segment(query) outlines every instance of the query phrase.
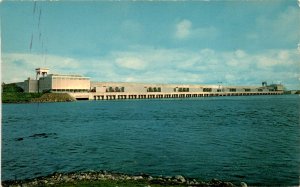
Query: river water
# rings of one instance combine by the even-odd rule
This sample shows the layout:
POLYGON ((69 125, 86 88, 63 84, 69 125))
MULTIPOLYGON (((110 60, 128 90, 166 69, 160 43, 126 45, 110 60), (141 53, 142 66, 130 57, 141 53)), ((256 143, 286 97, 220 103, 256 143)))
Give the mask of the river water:
POLYGON ((50 174, 54 172, 65 172, 95 170, 106 170, 131 174, 145 173, 153 175, 173 176, 178 174, 207 181, 216 178, 238 184, 243 181, 251 185, 299 185, 300 167, 300 137, 299 114, 300 97, 296 95, 284 95, 280 96, 250 96, 218 97, 183 99, 147 100, 97 101, 82 101, 67 103, 2 104, 2 180, 31 178, 50 174))

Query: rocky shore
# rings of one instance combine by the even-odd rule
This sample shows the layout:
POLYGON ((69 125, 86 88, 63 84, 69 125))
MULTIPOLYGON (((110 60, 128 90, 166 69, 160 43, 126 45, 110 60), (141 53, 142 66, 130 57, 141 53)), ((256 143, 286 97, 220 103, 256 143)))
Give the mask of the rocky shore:
MULTIPOLYGON (((88 172, 84 172, 62 173, 53 173, 52 175, 30 179, 18 180, 14 180, 2 181, 2 187, 13 187, 50 186, 108 186, 106 187, 113 186, 142 186, 146 187, 171 186, 191 186, 199 187, 197 186, 206 187, 231 187, 236 186, 230 182, 221 181, 217 179, 213 179, 208 182, 200 181, 196 179, 187 178, 183 176, 179 175, 170 177, 166 176, 151 176, 146 174, 134 175, 129 175, 117 173, 113 173, 105 171, 97 172, 92 171, 88 172)), ((241 182, 240 186, 247 187, 247 183, 241 182)))

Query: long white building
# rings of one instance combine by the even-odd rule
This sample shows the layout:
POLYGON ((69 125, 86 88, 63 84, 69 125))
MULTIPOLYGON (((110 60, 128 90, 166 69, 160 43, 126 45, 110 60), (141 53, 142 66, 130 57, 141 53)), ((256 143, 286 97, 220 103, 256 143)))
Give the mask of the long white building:
POLYGON ((36 80, 28 78, 29 79, 17 84, 27 92, 40 93, 44 92, 67 93, 79 100, 83 99, 96 100, 119 99, 137 99, 160 98, 175 98, 196 97, 219 96, 257 95, 271 95, 283 94, 283 85, 279 84, 273 84, 268 86, 266 82, 263 82, 261 86, 242 86, 204 85, 176 84, 160 84, 138 83, 110 82, 91 82, 89 77, 86 77, 79 75, 49 74, 48 75, 49 69, 45 68, 36 68, 36 80))

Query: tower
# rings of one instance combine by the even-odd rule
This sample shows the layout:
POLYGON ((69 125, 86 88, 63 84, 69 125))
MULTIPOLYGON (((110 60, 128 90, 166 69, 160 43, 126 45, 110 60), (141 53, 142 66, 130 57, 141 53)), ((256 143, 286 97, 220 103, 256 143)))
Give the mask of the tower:
POLYGON ((263 81, 262 84, 263 87, 267 86, 267 82, 265 81, 263 81))
POLYGON ((48 68, 37 68, 35 69, 36 71, 36 79, 37 81, 39 77, 40 79, 40 76, 44 77, 48 74, 49 70, 48 68))

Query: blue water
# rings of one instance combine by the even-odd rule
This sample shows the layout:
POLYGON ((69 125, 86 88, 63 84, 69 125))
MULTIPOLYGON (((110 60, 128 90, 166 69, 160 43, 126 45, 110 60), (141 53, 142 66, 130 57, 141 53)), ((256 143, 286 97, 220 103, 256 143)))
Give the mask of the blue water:
POLYGON ((299 185, 300 167, 300 138, 299 113, 300 97, 295 95, 284 95, 280 96, 256 96, 200 98, 179 100, 143 100, 101 101, 84 101, 68 103, 20 104, 2 104, 2 180, 31 178, 50 174, 54 172, 64 172, 94 170, 106 170, 131 174, 145 173, 153 175, 173 176, 179 174, 204 180, 215 178, 232 182, 238 184, 243 181, 251 185, 299 185))

